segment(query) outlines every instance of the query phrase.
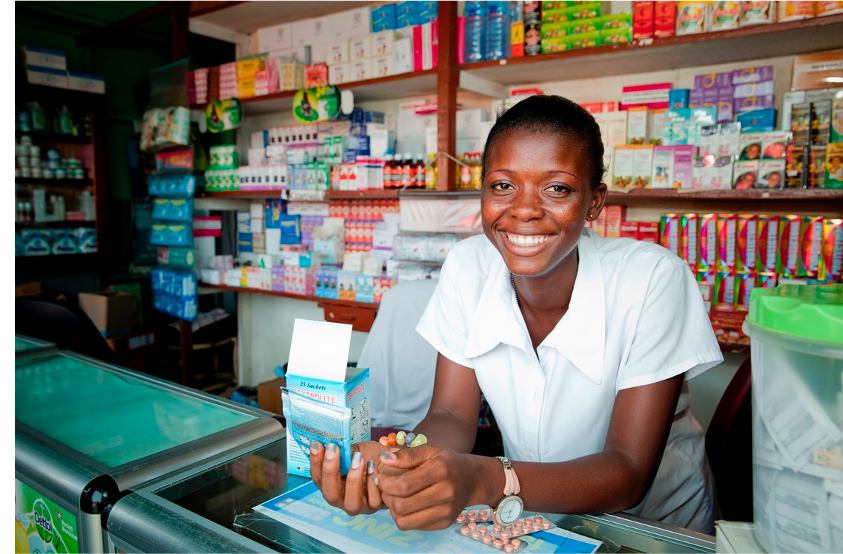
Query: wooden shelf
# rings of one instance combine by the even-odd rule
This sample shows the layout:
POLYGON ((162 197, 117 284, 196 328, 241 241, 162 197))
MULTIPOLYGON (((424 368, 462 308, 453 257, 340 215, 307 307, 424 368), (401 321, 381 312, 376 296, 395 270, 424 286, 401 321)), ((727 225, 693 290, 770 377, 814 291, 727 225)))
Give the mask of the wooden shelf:
POLYGON ((241 287, 231 287, 224 285, 214 285, 200 282, 198 286, 213 289, 230 292, 259 294, 264 295, 282 297, 317 302, 321 304, 335 305, 356 308, 362 308, 371 309, 376 311, 379 307, 380 303, 369 303, 337 299, 333 299, 310 295, 302 295, 284 292, 270 291, 241 287))
POLYGON ((72 186, 89 186, 93 185, 93 180, 89 178, 75 179, 63 178, 65 179, 35 178, 31 178, 15 177, 15 184, 28 185, 49 185, 72 186))
POLYGON ((752 212, 765 211, 799 213, 813 213, 838 217, 843 217, 843 190, 829 189, 753 189, 737 190, 733 189, 721 190, 665 189, 610 189, 607 200, 607 205, 621 205, 639 207, 658 207, 698 211, 752 212))
POLYGON ((240 198, 244 199, 257 198, 276 198, 280 197, 282 190, 268 190, 264 191, 258 190, 236 190, 234 191, 206 191, 197 195, 197 198, 240 198))
POLYGON ((64 220, 62 221, 27 222, 15 221, 15 228, 19 229, 59 228, 57 229, 66 228, 93 227, 97 226, 95 221, 80 221, 64 220))
POLYGON ((507 86, 643 73, 690 67, 728 63, 830 50, 843 47, 843 14, 805 20, 767 25, 759 25, 732 30, 640 41, 517 58, 469 63, 460 66, 460 70, 507 86))
POLYGON ((102 261, 101 252, 94 253, 39 256, 15 256, 15 275, 16 279, 32 277, 42 278, 46 276, 65 275, 77 273, 89 273, 99 271, 102 261))
POLYGON ((337 199, 385 199, 398 198, 400 194, 398 189, 385 189, 383 190, 370 190, 352 191, 332 190, 326 191, 326 200, 337 199))
MULTIPOLYGON (((418 71, 337 85, 342 90, 349 90, 353 92, 355 103, 385 100, 418 96, 435 95, 436 91, 437 77, 436 69, 418 71)), ((244 106, 244 117, 287 111, 292 109, 293 98, 298 91, 285 91, 272 94, 239 99, 244 106)), ((192 109, 204 110, 208 104, 191 105, 192 109)))
POLYGON ((28 136, 35 142, 59 143, 76 144, 91 144, 91 137, 79 136, 42 131, 26 131, 16 130, 16 138, 20 138, 22 136, 28 136))
POLYGON ((190 19, 204 22, 243 33, 252 33, 257 29, 303 19, 323 16, 338 12, 366 6, 374 6, 384 2, 362 1, 329 1, 315 2, 276 2, 268 3, 225 1, 208 1, 190 2, 190 19))

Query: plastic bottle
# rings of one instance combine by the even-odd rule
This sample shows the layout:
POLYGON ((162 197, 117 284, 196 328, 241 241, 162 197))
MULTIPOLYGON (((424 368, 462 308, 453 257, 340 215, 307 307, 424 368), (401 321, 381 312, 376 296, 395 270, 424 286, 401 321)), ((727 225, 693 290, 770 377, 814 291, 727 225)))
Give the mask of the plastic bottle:
POLYGON ((436 189, 437 181, 437 175, 438 173, 437 164, 433 162, 436 154, 428 154, 428 165, 425 171, 425 188, 429 190, 436 189))
POLYGON ((393 154, 384 154, 383 179, 383 188, 386 189, 392 188, 392 170, 391 166, 393 158, 393 154))
POLYGON ((486 27, 486 49, 485 60, 493 60, 504 59, 510 57, 510 36, 511 32, 508 12, 509 8, 508 2, 498 1, 489 1, 486 6, 487 10, 486 27))
POLYGON ((403 166, 403 158, 402 154, 395 153, 393 160, 393 163, 391 172, 392 174, 391 182, 392 184, 392 188, 401 188, 401 177, 403 166))
POLYGON ((479 152, 473 154, 473 160, 471 172, 471 187, 478 190, 482 188, 482 182, 483 178, 482 173, 482 156, 479 152))
POLYGON ((458 165, 459 183, 458 188, 462 189, 466 189, 471 188, 471 168, 469 164, 470 162, 470 154, 465 154, 463 157, 463 164, 458 165))
POLYGON ((405 153, 403 157, 403 162, 401 166, 401 178, 400 185, 402 188, 410 186, 413 173, 413 164, 412 155, 409 153, 405 153))
POLYGON ((30 119, 33 132, 34 131, 47 131, 47 116, 45 110, 36 102, 27 103, 27 108, 30 114, 30 119))
POLYGON ((481 61, 485 59, 486 43, 486 2, 471 1, 465 3, 465 16, 464 35, 465 39, 464 50, 465 62, 471 62, 481 61))
POLYGON ((412 188, 421 189, 425 189, 425 165, 424 158, 421 153, 416 153, 414 161, 414 166, 415 164, 412 188))
POLYGON ((27 109, 19 109, 18 112, 18 129, 23 132, 31 132, 30 119, 30 115, 27 109))

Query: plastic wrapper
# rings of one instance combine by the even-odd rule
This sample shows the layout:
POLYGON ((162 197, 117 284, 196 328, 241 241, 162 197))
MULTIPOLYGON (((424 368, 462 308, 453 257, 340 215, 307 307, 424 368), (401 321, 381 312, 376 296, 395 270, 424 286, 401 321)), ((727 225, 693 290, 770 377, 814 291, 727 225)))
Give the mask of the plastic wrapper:
POLYGON ((461 239, 456 235, 448 234, 428 235, 424 234, 407 234, 394 236, 393 249, 396 259, 401 260, 443 263, 450 249, 461 239))

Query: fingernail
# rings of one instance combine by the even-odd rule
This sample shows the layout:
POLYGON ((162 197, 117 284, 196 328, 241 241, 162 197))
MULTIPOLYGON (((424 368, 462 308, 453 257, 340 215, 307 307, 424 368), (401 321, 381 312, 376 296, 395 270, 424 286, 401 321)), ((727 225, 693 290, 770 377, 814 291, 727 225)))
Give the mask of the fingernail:
POLYGON ((373 483, 376 485, 378 485, 378 475, 376 474, 372 476, 373 483))
POLYGON ((354 452, 353 456, 352 457, 351 469, 356 469, 361 466, 362 460, 362 453, 358 451, 359 452, 354 452))
POLYGON ((370 475, 374 473, 375 465, 374 461, 373 460, 369 460, 367 464, 367 474, 371 474, 370 475))
POLYGON ((335 443, 329 443, 326 448, 325 458, 330 461, 336 458, 338 449, 335 443))
POLYGON ((311 455, 316 455, 318 454, 319 446, 319 442, 315 440, 311 440, 310 443, 310 447, 311 455))
POLYGON ((395 454, 391 452, 380 452, 379 455, 380 456, 385 460, 394 460, 397 458, 395 454))

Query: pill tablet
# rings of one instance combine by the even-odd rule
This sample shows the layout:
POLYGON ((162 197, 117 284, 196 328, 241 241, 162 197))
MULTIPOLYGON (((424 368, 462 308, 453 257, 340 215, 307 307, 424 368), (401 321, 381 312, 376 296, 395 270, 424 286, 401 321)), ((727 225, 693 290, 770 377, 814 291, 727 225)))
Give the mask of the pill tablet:
POLYGON ((523 525, 524 524, 520 521, 516 521, 512 524, 517 528, 521 528, 523 525))
POLYGON ((524 525, 529 526, 531 526, 533 522, 531 518, 525 518, 523 521, 524 525))
POLYGON ((469 535, 471 531, 467 526, 462 526, 460 529, 460 533, 464 535, 469 535))
POLYGON ((466 518, 462 516, 461 516, 456 519, 456 523, 458 523, 462 524, 466 522, 466 518))
POLYGON ((495 533, 499 533, 502 531, 502 527, 499 525, 494 525, 493 530, 495 533))
POLYGON ((551 523, 547 521, 543 521, 541 524, 542 528, 546 530, 551 528, 552 526, 552 524, 551 523))
POLYGON ((477 525, 476 523, 472 522, 471 522, 467 525, 470 530, 472 530, 476 529, 477 525))
POLYGON ((486 534, 488 531, 487 527, 485 526, 481 526, 476 529, 483 535, 486 534))
POLYGON ((533 518, 536 523, 539 523, 543 521, 543 517, 541 516, 534 516, 534 518, 533 518))
POLYGON ((482 537, 482 541, 483 543, 488 545, 492 543, 493 539, 494 538, 490 535, 487 534, 482 537))
POLYGON ((471 537, 476 540, 477 540, 480 538, 481 534, 479 531, 476 530, 471 532, 471 537))
POLYGON ((472 510, 470 510, 466 512, 466 514, 468 517, 475 516, 476 514, 476 512, 472 510))
POLYGON ((535 525, 532 525, 532 530, 535 532, 537 532, 541 530, 541 525, 537 524, 533 524, 535 525))
POLYGON ((510 534, 509 532, 504 531, 500 533, 500 537, 502 540, 507 539, 509 539, 511 535, 510 534))
POLYGON ((512 544, 508 544, 504 545, 504 550, 509 553, 515 552, 514 551, 515 549, 512 544))
POLYGON ((468 521, 473 522, 475 522, 479 519, 475 516, 471 515, 470 514, 467 518, 468 521))
POLYGON ((488 510, 484 509, 480 509, 482 510, 479 510, 478 515, 482 516, 487 515, 488 515, 488 510))
POLYGON ((522 542, 521 540, 517 539, 512 539, 510 544, 516 549, 517 549, 521 546, 522 542))
POLYGON ((493 543, 492 543, 495 548, 500 549, 503 547, 503 541, 498 539, 499 540, 494 540, 493 543))
POLYGON ((521 535, 521 531, 520 530, 516 528, 511 531, 511 535, 512 537, 516 537, 521 535))

